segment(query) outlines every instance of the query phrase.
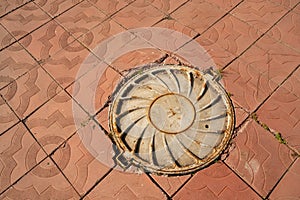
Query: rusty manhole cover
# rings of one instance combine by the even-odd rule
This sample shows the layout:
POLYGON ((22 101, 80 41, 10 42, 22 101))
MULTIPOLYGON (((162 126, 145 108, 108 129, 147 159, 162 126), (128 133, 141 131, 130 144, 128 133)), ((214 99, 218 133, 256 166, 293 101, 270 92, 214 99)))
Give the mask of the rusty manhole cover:
POLYGON ((135 75, 128 76, 123 83, 118 86, 114 94, 114 98, 109 111, 109 120, 112 137, 117 146, 121 154, 122 159, 118 159, 122 163, 130 163, 141 167, 146 171, 161 174, 171 175, 182 174, 193 172, 207 165, 217 158, 226 147, 231 137, 234 126, 234 111, 230 100, 223 88, 211 73, 203 72, 193 68, 183 66, 171 65, 160 65, 156 66, 137 69, 135 75))

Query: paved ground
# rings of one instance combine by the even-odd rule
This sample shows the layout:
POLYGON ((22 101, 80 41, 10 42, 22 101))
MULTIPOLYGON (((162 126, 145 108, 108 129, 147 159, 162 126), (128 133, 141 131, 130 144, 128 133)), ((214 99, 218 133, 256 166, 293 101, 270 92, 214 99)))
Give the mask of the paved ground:
MULTIPOLYGON (((298 0, 144 0, 82 0, 6 0, 0 2, 0 95, 0 199, 198 199, 300 199, 300 134, 300 6, 298 0), (89 67, 96 63, 103 62, 103 58, 93 50, 102 41, 127 29, 151 26, 169 28, 187 34, 203 46, 212 57, 222 76, 222 80, 234 103, 236 111, 236 135, 228 157, 195 174, 178 177, 164 177, 145 174, 136 174, 122 173, 112 165, 108 166, 98 161, 83 145, 77 133, 79 127, 74 124, 72 109, 72 101, 77 99, 75 90, 81 87, 75 82, 77 71, 88 55, 92 57, 89 67)), ((108 132, 107 117, 107 99, 118 81, 130 67, 154 62, 166 54, 158 49, 142 49, 121 56, 108 67, 97 85, 96 112, 92 113, 83 106, 76 106, 83 115, 92 116, 92 120, 86 123, 92 123, 100 135, 108 132)), ((174 58, 168 57, 162 63, 177 63, 174 58)), ((89 73, 95 73, 92 66, 89 73)))

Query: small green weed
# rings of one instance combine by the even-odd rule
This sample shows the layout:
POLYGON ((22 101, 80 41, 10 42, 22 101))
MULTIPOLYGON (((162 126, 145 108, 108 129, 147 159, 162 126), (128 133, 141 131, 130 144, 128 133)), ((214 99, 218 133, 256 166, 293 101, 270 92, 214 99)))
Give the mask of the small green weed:
POLYGON ((275 134, 275 138, 282 144, 286 144, 286 142, 284 138, 283 140, 281 133, 278 132, 275 134))

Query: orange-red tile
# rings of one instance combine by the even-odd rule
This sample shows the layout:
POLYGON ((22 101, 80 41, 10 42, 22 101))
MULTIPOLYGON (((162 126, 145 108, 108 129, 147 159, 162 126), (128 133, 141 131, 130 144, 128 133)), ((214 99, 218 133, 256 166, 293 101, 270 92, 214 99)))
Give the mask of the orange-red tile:
POLYGON ((69 9, 73 6, 81 2, 83 0, 37 0, 34 2, 52 17, 58 16, 59 15, 69 9))
POLYGON ((300 78, 300 70, 298 69, 268 100, 264 103, 257 113, 260 120, 274 130, 280 132, 283 138, 287 143, 290 146, 294 148, 300 153, 300 137, 298 133, 300 132, 300 121, 299 117, 300 113, 300 92, 299 88, 300 78))
POLYGON ((1 199, 69 199, 79 199, 79 196, 73 188, 60 172, 54 163, 48 158, 33 169, 14 185, 10 187, 7 191, 0 196, 1 199))
POLYGON ((77 133, 55 152, 52 157, 66 176, 71 183, 75 188, 81 195, 85 194, 92 186, 108 172, 110 168, 114 166, 114 163, 112 159, 112 155, 107 159, 109 153, 109 149, 112 150, 113 149, 108 147, 113 145, 112 143, 99 127, 96 123, 91 121, 90 123, 86 124, 80 129, 80 133, 77 133), (103 136, 99 136, 100 133, 103 136))
POLYGON ((38 67, 31 70, 23 76, 17 79, 15 83, 12 83, 2 90, 0 92, 8 103, 13 109, 20 118, 24 118, 33 112, 33 111, 55 95, 59 90, 61 90, 51 77, 40 67, 38 67))
POLYGON ((0 111, 1 109, 0 118, 0 125, 1 123, 0 130, 0 135, 6 130, 18 122, 18 118, 17 117, 14 113, 5 102, 2 98, 1 96, 0 98, 0 111))
POLYGON ((267 34, 271 36, 277 40, 281 41, 287 45, 299 51, 300 53, 300 40, 299 36, 300 30, 300 11, 299 13, 293 12, 291 12, 288 14, 275 25, 267 34))
POLYGON ((105 14, 110 15, 111 15, 117 12, 128 5, 129 4, 133 2, 135 0, 87 0, 90 2, 96 7, 105 13, 105 14))
POLYGON ((243 1, 238 7, 234 9, 231 13, 238 18, 246 22, 255 28, 262 32, 266 32, 270 27, 274 25, 276 21, 280 19, 286 12, 287 14, 288 9, 280 5, 273 3, 269 1, 261 0, 249 0, 247 1, 243 1))
POLYGON ((167 177, 161 176, 151 175, 154 180, 163 188, 165 192, 167 192, 169 196, 171 196, 186 182, 191 175, 180 176, 176 177, 167 177))
POLYGON ((30 0, 11 0, 9 1, 5 1, 1 2, 0 9, 0 16, 2 16, 7 13, 21 6, 30 0))
MULTIPOLYGON (((107 16, 103 13, 93 6, 81 6, 82 2, 56 18, 57 21, 72 34, 76 38, 87 32, 91 29, 99 24, 107 18, 107 16)), ((84 2, 85 4, 89 4, 88 2, 84 2)))
POLYGON ((137 0, 130 4, 126 7, 113 16, 114 21, 115 20, 126 28, 130 29, 133 28, 144 27, 148 27, 154 24, 164 17, 164 13, 163 13, 156 8, 154 7, 148 2, 144 0, 137 0))
POLYGON ((15 40, 12 35, 8 32, 7 31, 0 23, 0 49, 4 48, 11 44, 11 43, 15 42, 15 40))
POLYGON ((210 1, 206 1, 208 2, 218 6, 221 9, 228 11, 232 9, 236 6, 241 2, 243 1, 241 0, 208 0, 210 1))
POLYGON ((300 177, 299 173, 300 169, 300 159, 298 159, 292 166, 287 173, 279 183, 271 194, 269 199, 272 200, 277 200, 292 199, 296 199, 300 198, 300 192, 298 187, 297 187, 300 181, 300 177))
POLYGON ((113 170, 110 174, 93 189, 92 192, 87 195, 87 199, 106 199, 104 198, 111 199, 148 199, 161 200, 166 198, 162 191, 160 191, 158 187, 153 183, 151 181, 145 174, 137 174, 127 173, 115 170, 113 170))
POLYGON ((181 7, 173 13, 172 13, 171 17, 174 18, 184 25, 189 27, 199 33, 202 33, 225 14, 225 11, 221 10, 217 7, 201 0, 192 0, 194 1, 190 1, 181 7))
POLYGON ((199 172, 191 178, 192 179, 172 198, 176 200, 183 199, 181 200, 188 199, 194 200, 199 199, 213 200, 216 199, 262 199, 250 188, 236 175, 225 165, 222 163, 216 163, 211 166, 199 172))
POLYGON ((0 174, 1 178, 0 185, 0 193, 2 192, 26 173, 27 171, 32 169, 39 162, 46 157, 45 153, 40 147, 22 123, 19 123, 1 136, 0 139, 0 174))
POLYGON ((285 145, 279 143, 272 134, 267 131, 254 121, 250 121, 238 132, 235 141, 235 147, 230 153, 228 157, 225 162, 251 186, 261 195, 265 198, 269 192, 270 192, 277 182, 287 169, 293 160, 292 153, 285 145))
POLYGON ((151 4, 160 10, 166 13, 170 13, 172 12, 186 2, 188 1, 186 0, 150 0, 148 1, 152 3, 151 4))
POLYGON ((26 121, 26 123, 31 131, 46 151, 49 154, 61 144, 69 137, 79 128, 80 122, 84 123, 88 117, 80 107, 70 98, 65 91, 61 91, 60 93, 45 104, 39 109, 30 116, 26 121))
POLYGON ((37 64, 34 60, 24 49, 23 49, 24 48, 17 43, 7 48, 0 52, 0 61, 1 65, 0 70, 0 88, 2 88, 10 83, 27 72, 28 71, 36 66, 37 64))
POLYGON ((63 87, 66 88, 78 78, 90 70, 97 65, 100 61, 77 41, 74 41, 63 49, 57 52, 49 59, 44 62, 42 66, 47 72, 53 76, 56 81, 63 87))
POLYGON ((37 28, 43 24, 50 20, 50 17, 43 11, 39 8, 32 2, 31 2, 12 12, 0 19, 1 24, 12 33, 13 31, 17 32, 18 31, 22 32, 21 34, 15 35, 18 39, 37 28))
POLYGON ((103 22, 92 29, 88 32, 83 35, 79 38, 77 39, 80 41, 87 47, 91 50, 93 51, 94 48, 98 46, 101 42, 106 41, 115 35, 124 31, 125 31, 125 29, 114 21, 110 19, 103 22))
POLYGON ((41 27, 37 30, 23 38, 20 42, 38 61, 47 59, 61 49, 65 47, 74 41, 74 38, 58 24, 54 21, 51 21, 41 27))

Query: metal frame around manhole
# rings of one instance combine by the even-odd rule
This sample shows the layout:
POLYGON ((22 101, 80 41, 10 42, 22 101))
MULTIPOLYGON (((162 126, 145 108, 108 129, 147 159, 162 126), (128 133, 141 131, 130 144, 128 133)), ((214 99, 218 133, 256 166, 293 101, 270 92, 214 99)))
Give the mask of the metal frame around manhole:
POLYGON ((172 175, 179 175, 194 172, 206 166, 215 160, 226 148, 231 138, 235 122, 234 110, 230 99, 226 92, 217 79, 212 70, 201 71, 195 68, 185 66, 173 65, 152 65, 137 68, 135 72, 127 76, 117 87, 113 94, 113 99, 109 109, 109 125, 112 138, 121 154, 117 158, 121 166, 125 167, 129 164, 133 164, 140 167, 145 171, 157 174, 172 175))

